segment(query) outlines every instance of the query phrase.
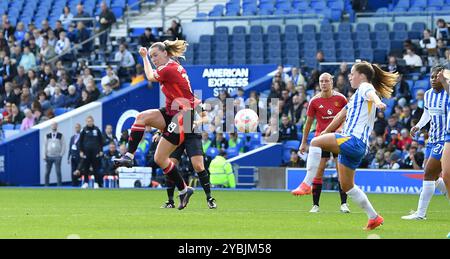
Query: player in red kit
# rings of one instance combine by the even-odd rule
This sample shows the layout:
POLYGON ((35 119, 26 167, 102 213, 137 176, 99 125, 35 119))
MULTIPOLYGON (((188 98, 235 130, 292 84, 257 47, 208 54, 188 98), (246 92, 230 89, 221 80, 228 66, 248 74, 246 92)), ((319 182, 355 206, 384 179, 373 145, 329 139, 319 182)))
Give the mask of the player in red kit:
POLYGON ((153 109, 144 111, 138 114, 131 130, 129 141, 129 151, 125 156, 114 160, 116 166, 120 166, 133 167, 133 162, 134 154, 144 134, 145 127, 150 126, 161 130, 162 134, 162 138, 159 143, 155 152, 154 160, 163 170, 168 182, 176 186, 179 191, 180 203, 178 207, 180 210, 186 207, 190 197, 194 193, 194 189, 186 185, 176 166, 169 158, 172 153, 185 141, 185 137, 192 132, 191 128, 194 110, 201 102, 196 98, 192 92, 188 76, 185 69, 173 58, 182 57, 187 47, 186 42, 182 40, 168 41, 154 43, 148 50, 145 48, 140 48, 139 52, 144 61, 144 67, 147 79, 152 82, 159 82, 161 86, 161 90, 166 98, 166 106, 159 109, 153 109), (155 65, 156 70, 152 69, 148 56, 150 54, 151 62, 155 65))
MULTIPOLYGON (((317 121, 315 136, 319 136, 328 126, 339 112, 346 106, 347 102, 345 96, 333 90, 333 77, 328 73, 324 73, 320 76, 319 81, 321 92, 311 99, 307 111, 307 119, 303 133, 302 143, 299 150, 303 155, 307 148, 307 138, 314 120, 315 118, 317 121)), ((331 156, 331 153, 326 151, 322 151, 322 157, 316 177, 314 178, 312 191, 313 197, 313 206, 310 212, 315 213, 319 212, 319 203, 322 187, 322 179, 327 162, 331 156)), ((347 194, 343 192, 339 184, 339 189, 341 200, 341 206, 340 210, 345 213, 349 213, 350 211, 347 204, 347 194)), ((298 191, 300 190, 300 186, 291 192, 294 195, 298 195, 298 191)), ((334 154, 333 157, 336 159, 338 155, 334 154)))

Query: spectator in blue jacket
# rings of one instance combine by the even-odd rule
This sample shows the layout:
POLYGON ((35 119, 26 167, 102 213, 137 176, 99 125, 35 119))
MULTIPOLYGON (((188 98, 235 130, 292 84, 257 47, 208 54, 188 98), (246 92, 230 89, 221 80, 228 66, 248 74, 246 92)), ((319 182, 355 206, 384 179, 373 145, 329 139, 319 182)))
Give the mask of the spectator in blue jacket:
POLYGON ((70 85, 68 89, 68 95, 66 96, 66 100, 65 107, 68 108, 76 108, 80 100, 80 94, 76 91, 76 87, 74 85, 70 85))
POLYGON ((60 108, 65 107, 66 101, 66 96, 61 93, 61 90, 59 86, 57 86, 56 88, 55 86, 55 91, 53 97, 52 95, 51 100, 50 102, 53 108, 60 108))

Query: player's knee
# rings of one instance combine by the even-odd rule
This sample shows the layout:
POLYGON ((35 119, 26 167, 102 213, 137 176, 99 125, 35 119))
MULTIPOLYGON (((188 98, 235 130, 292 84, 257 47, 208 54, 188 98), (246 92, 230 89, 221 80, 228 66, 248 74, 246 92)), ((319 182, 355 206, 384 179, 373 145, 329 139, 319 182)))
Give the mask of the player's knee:
POLYGON ((170 161, 168 158, 160 157, 162 156, 155 155, 154 160, 156 164, 162 168, 165 168, 170 161))
POLYGON ((193 163, 193 167, 196 172, 201 172, 205 170, 204 165, 201 163, 193 163))
POLYGON ((146 116, 145 114, 141 112, 142 113, 140 113, 136 116, 135 123, 138 124, 143 124, 144 121, 146 116))

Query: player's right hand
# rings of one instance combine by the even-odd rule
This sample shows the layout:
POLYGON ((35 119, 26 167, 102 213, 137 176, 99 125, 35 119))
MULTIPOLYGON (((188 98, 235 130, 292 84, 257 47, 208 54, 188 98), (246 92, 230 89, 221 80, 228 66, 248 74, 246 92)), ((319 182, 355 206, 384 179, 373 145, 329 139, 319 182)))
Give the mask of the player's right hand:
POLYGON ((144 58, 145 57, 147 56, 147 52, 148 53, 146 48, 145 47, 141 47, 139 50, 139 52, 140 56, 144 58))
POLYGON ((416 126, 415 126, 411 128, 410 135, 413 137, 415 137, 416 134, 419 130, 420 129, 416 126))
POLYGON ((303 155, 306 151, 307 147, 306 144, 302 143, 299 149, 299 152, 303 155))

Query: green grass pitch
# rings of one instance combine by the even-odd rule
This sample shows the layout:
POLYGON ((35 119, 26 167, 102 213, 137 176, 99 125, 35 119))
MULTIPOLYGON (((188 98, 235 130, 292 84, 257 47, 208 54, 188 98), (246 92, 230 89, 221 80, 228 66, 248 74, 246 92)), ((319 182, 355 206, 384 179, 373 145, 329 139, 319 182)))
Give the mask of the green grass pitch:
POLYGON ((370 235, 382 238, 445 238, 450 231, 450 203, 443 195, 433 196, 426 221, 404 221, 399 218, 417 207, 418 195, 382 195, 368 194, 369 198, 378 212, 385 218, 385 223, 381 228, 369 232, 362 230, 367 222, 367 215, 350 201, 351 214, 343 214, 339 212, 339 195, 335 193, 322 193, 320 214, 308 214, 311 205, 311 197, 295 197, 287 192, 249 191, 212 191, 218 203, 218 210, 211 210, 207 208, 203 191, 199 189, 192 197, 190 204, 185 210, 169 209, 159 209, 160 205, 166 200, 166 190, 88 190, 66 189, 31 189, 1 188, 0 193, 0 238, 66 238, 71 235, 82 238, 223 238, 227 239, 246 238, 366 238, 370 235))

